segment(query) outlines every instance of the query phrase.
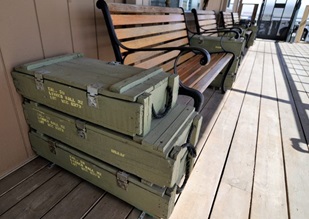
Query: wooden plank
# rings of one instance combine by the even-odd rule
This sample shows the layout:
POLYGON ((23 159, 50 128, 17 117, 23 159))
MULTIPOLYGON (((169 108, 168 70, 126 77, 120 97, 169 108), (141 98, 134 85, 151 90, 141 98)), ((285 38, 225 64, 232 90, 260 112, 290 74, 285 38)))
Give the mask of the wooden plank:
MULTIPOLYGON (((309 141, 309 112, 306 107, 309 103, 309 101, 308 90, 306 90, 305 83, 302 83, 309 77, 302 77, 298 75, 297 74, 294 68, 290 68, 286 65, 290 60, 292 57, 287 56, 287 57, 281 59, 281 64, 283 67, 286 73, 287 80, 291 89, 292 94, 294 99, 303 129, 305 137, 307 142, 309 141)), ((281 52, 285 52, 287 46, 283 44, 279 44, 279 45, 281 52)), ((297 58, 297 60, 301 59, 302 58, 297 58)), ((309 83, 307 83, 307 86, 309 86, 309 83)), ((305 63, 309 64, 308 62, 305 63)))
POLYGON ((249 60, 252 62, 253 68, 246 68, 245 71, 251 74, 248 86, 245 90, 238 90, 236 85, 234 88, 236 92, 246 92, 246 93, 242 107, 229 154, 215 202, 212 211, 211 218, 226 218, 228 214, 234 218, 242 219, 240 218, 248 218, 250 207, 252 183, 254 168, 256 141, 257 137, 258 121, 260 99, 259 95, 261 88, 261 75, 259 73, 262 64, 259 60, 259 56, 252 52, 248 52, 248 56, 253 57, 249 60))
POLYGON ((38 22, 40 30, 41 39, 45 57, 49 57, 66 53, 70 53, 73 52, 73 47, 71 33, 70 21, 68 11, 68 7, 67 2, 61 0, 49 1, 40 1, 36 0, 35 2, 37 15, 38 17, 38 22))
MULTIPOLYGON (((199 140, 196 146, 196 150, 198 155, 197 157, 199 156, 204 147, 205 142, 209 136, 213 126, 215 123, 218 117, 224 104, 228 97, 228 95, 223 95, 218 91, 214 89, 209 89, 209 88, 203 93, 205 101, 205 103, 200 113, 203 117, 203 120, 201 128, 199 140)), ((197 159, 196 159, 195 163, 199 160, 197 159)))
POLYGON ((122 25, 131 25, 150 24, 160 23, 177 22, 184 22, 184 17, 181 13, 180 15, 176 14, 164 15, 159 14, 149 15, 143 15, 145 14, 139 15, 138 14, 131 16, 133 15, 124 15, 112 14, 111 16, 113 21, 113 25, 115 26, 122 25))
POLYGON ((95 9, 94 1, 75 0, 73 1, 68 1, 69 13, 72 34, 73 50, 75 52, 79 52, 83 53, 86 57, 93 58, 98 58, 98 49, 96 35, 95 16, 94 7, 95 9))
POLYGON ((22 101, 19 94, 17 94, 12 81, 11 72, 14 67, 25 62, 43 58, 42 48, 36 15, 35 8, 33 1, 21 1, 3 0, 1 2, 0 13, 0 26, 1 32, 0 39, 1 49, 0 53, 1 58, 0 65, 1 83, 1 109, 4 110, 1 117, 1 121, 9 127, 3 126, 1 130, 1 138, 3 143, 1 144, 0 175, 7 173, 12 170, 23 164, 34 156, 28 138, 28 127, 25 121, 21 105, 22 101), (10 134, 14 132, 14 137, 10 134), (10 132, 9 130, 15 130, 10 132))
MULTIPOLYGON (((256 162, 254 180, 251 213, 251 218, 288 218, 287 202, 286 198, 285 179, 281 143, 280 122, 277 107, 278 107, 275 82, 274 77, 274 71, 275 63, 272 62, 272 55, 266 50, 264 54, 263 75, 263 81, 261 99, 261 107, 259 121, 259 128, 258 133, 256 162)), ((265 49, 270 48, 269 43, 265 43, 265 49)))
MULTIPOLYGON (((231 140, 237 120, 238 114, 243 100, 244 94, 240 92, 228 92, 224 95, 228 97, 222 108, 218 113, 215 124, 211 129, 210 134, 198 159, 197 163, 196 163, 186 187, 180 197, 170 218, 172 219, 177 218, 208 218, 210 213, 224 166, 225 161, 227 156, 231 140), (189 202, 191 206, 195 206, 190 211, 186 210, 189 202)), ((238 89, 241 90, 246 89, 249 78, 249 74, 243 71, 241 79, 237 81, 238 89)), ((246 62, 247 66, 246 69, 251 69, 254 62, 246 62)), ((252 56, 248 56, 248 60, 252 56)))
POLYGON ((179 53, 179 51, 172 51, 170 52, 161 54, 151 58, 150 60, 139 63, 134 65, 136 67, 148 69, 154 67, 162 65, 162 63, 171 59, 174 61, 174 60, 177 56, 179 53))
MULTIPOLYGON (((215 78, 223 69, 229 62, 231 60, 232 56, 231 54, 227 54, 219 60, 211 70, 207 73, 207 77, 205 76, 196 82, 193 88, 197 89, 201 91, 205 90, 211 83, 215 78)), ((205 72, 205 70, 202 66, 202 71, 205 72)))
POLYGON ((152 36, 146 36, 143 38, 122 42, 122 44, 128 48, 141 48, 150 46, 163 43, 170 41, 179 39, 187 37, 187 33, 186 30, 180 30, 180 31, 168 33, 164 32, 163 34, 152 36))
MULTIPOLYGON (((28 156, 27 151, 24 145, 24 140, 20 129, 20 125, 16 113, 16 107, 14 102, 14 98, 12 92, 15 92, 14 87, 10 87, 11 78, 10 73, 5 70, 4 63, 0 49, 0 96, 1 108, 0 119, 3 125, 0 129, 0 135, 1 143, 0 152, 1 156, 0 163, 0 179, 3 174, 8 174, 12 169, 16 168, 21 165, 25 162, 28 156), (12 137, 12 133, 14 133, 14 137, 12 137)), ((0 185, 0 196, 2 189, 0 185)))
POLYGON ((166 31, 170 31, 185 30, 186 26, 185 27, 185 23, 173 23, 171 24, 158 25, 146 26, 140 26, 129 28, 119 28, 115 29, 116 35, 117 33, 117 38, 120 40, 136 37, 144 36, 146 34, 150 35, 153 34, 158 34, 162 33, 162 30, 166 31))
POLYGON ((45 214, 56 204, 80 183, 81 179, 65 171, 62 171, 59 173, 46 183, 44 184, 22 200, 2 215, 3 218, 40 218, 45 214))
POLYGON ((93 218, 108 219, 115 218, 120 219, 125 218, 129 215, 133 208, 132 206, 121 200, 112 195, 107 193, 94 207, 92 211, 89 212, 85 218, 86 219, 90 218, 93 219, 93 218))
POLYGON ((16 170, 12 173, 4 178, 0 180, 0 197, 4 194, 12 189, 34 174, 38 171, 39 171, 46 166, 49 162, 41 157, 37 157, 36 159, 32 160, 32 161, 16 170))
POLYGON ((137 219, 142 215, 140 214, 145 214, 143 212, 135 208, 134 208, 126 218, 127 219, 137 219))
POLYGON ((148 5, 140 5, 126 4, 108 3, 109 12, 110 11, 114 13, 121 13, 123 12, 136 14, 134 13, 181 13, 183 12, 182 9, 174 7, 163 7, 153 6, 149 7, 148 5))
MULTIPOLYGON (((204 57, 201 55, 191 55, 192 57, 189 56, 187 61, 186 59, 184 62, 177 66, 177 71, 179 72, 180 78, 182 81, 186 81, 188 80, 195 75, 196 71, 203 67, 204 66, 200 64, 200 60, 204 57), (187 67, 190 66, 190 68, 187 67), (192 69, 191 67, 192 65, 192 69)), ((220 59, 220 55, 216 54, 215 55, 211 55, 211 58, 207 66, 207 68, 212 68, 214 64, 215 63, 220 59)), ((194 84, 194 81, 190 82, 191 81, 187 82, 190 83, 194 84)), ((204 73, 207 74, 207 72, 204 73)))
POLYGON ((285 165, 287 189, 288 194, 287 195, 289 202, 289 210, 290 218, 306 218, 309 214, 309 198, 308 200, 309 189, 308 185, 309 179, 309 172, 308 168, 303 168, 309 166, 308 151, 308 142, 306 142, 304 135, 300 126, 300 122, 296 110, 290 89, 287 86, 286 76, 287 72, 282 72, 281 69, 275 68, 276 84, 279 102, 278 101, 282 135, 282 143, 285 165))
MULTIPOLYGON (((152 51, 140 52, 135 52, 131 54, 126 57, 124 63, 127 65, 129 65, 133 63, 138 62, 141 58, 142 56, 142 59, 146 59, 151 57, 157 54, 161 53, 167 50, 164 50, 156 52, 152 51)), ((161 44, 163 45, 156 46, 153 48, 164 48, 172 46, 177 47, 186 45, 188 42, 186 38, 184 38, 168 43, 161 44)), ((124 52, 126 50, 121 50, 121 52, 124 52)))
POLYGON ((96 203, 105 195, 105 191, 104 191, 85 181, 83 181, 72 191, 56 205, 45 215, 41 218, 45 219, 64 218, 62 217, 69 218, 83 218, 81 217, 89 212, 96 203))
POLYGON ((22 183, 17 186, 16 187, 0 197, 0 215, 1 215, 9 209, 15 205, 24 198, 39 187, 46 182, 60 171, 60 168, 55 166, 56 167, 49 168, 51 167, 46 167, 42 169, 35 174, 30 177, 22 183))

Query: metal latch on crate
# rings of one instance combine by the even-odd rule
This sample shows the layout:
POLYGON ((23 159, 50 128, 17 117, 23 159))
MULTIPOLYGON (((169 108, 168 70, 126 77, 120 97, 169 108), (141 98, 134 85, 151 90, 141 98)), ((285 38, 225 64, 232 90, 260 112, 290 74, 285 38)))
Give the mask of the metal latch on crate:
POLYGON ((75 123, 76 129, 77 127, 77 132, 78 136, 84 139, 88 138, 87 137, 86 126, 85 127, 86 123, 87 122, 80 120, 76 120, 75 123))
POLYGON ((95 84, 88 85, 87 88, 87 92, 88 106, 98 108, 98 102, 97 100, 98 90, 104 85, 100 83, 93 83, 95 84))
POLYGON ((122 171, 118 171, 116 177, 117 175, 117 182, 118 186, 125 190, 127 190, 127 189, 129 182, 128 180, 129 174, 125 173, 127 172, 122 171))
POLYGON ((52 140, 49 140, 48 143, 49 149, 51 153, 56 154, 56 142, 52 140))
POLYGON ((50 71, 46 70, 42 70, 44 69, 36 71, 35 70, 34 75, 35 83, 37 90, 44 90, 44 80, 43 75, 46 74, 50 73, 50 71))

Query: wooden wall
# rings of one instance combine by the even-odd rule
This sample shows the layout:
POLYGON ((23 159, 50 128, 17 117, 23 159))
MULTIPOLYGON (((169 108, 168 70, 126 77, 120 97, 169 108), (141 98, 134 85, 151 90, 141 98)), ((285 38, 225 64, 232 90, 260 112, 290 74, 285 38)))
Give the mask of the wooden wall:
POLYGON ((110 43, 105 26, 104 26, 102 13, 95 6, 95 0, 1 0, 0 15, 0 117, 1 124, 0 131, 0 178, 9 172, 26 162, 34 156, 30 146, 27 134, 28 128, 23 115, 22 108, 22 99, 16 92, 12 81, 11 74, 13 67, 24 63, 67 53, 78 52, 83 52, 85 56, 109 61, 114 59, 110 43))
MULTIPOLYGON (((0 115, 1 124, 0 131, 0 178, 31 159, 35 155, 32 150, 28 138, 28 127, 25 121, 22 110, 22 98, 16 93, 11 76, 11 71, 15 66, 32 61, 73 52, 83 52, 87 57, 96 58, 108 61, 114 60, 112 49, 104 23, 102 13, 95 6, 95 0, 1 0, 0 15, 0 115)), ((150 0, 106 0, 110 2, 127 2, 139 4, 149 4, 150 0)), ((221 5, 221 1, 210 0, 210 8, 217 11, 221 5)))

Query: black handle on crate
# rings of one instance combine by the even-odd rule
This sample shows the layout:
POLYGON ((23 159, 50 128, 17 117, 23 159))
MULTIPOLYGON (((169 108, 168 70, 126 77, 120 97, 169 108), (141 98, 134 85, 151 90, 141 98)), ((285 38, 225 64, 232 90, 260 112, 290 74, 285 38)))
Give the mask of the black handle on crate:
POLYGON ((190 142, 191 137, 193 129, 193 124, 191 127, 187 138, 187 142, 182 145, 181 148, 187 148, 188 152, 186 159, 186 168, 185 177, 183 182, 181 186, 177 186, 176 193, 177 194, 181 193, 185 187, 186 185, 192 170, 191 165, 193 161, 193 157, 194 159, 197 155, 195 147, 190 142))

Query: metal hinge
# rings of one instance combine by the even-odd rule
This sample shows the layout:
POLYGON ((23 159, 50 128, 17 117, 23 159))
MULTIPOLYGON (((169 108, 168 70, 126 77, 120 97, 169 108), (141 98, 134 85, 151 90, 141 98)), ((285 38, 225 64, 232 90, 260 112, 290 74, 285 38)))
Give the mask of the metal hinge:
POLYGON ((84 139, 88 138, 87 137, 87 133, 85 125, 86 125, 86 122, 81 120, 76 120, 75 123, 76 129, 77 127, 77 132, 78 136, 84 139))
POLYGON ((87 88, 87 94, 88 102, 88 106, 98 108, 98 104, 97 99, 98 91, 103 85, 100 83, 93 83, 95 84, 88 85, 87 88))
POLYGON ((52 140, 48 140, 48 143, 49 149, 51 153, 56 154, 56 142, 52 140))
POLYGON ((129 182, 128 180, 129 174, 125 173, 127 172, 122 171, 118 171, 116 175, 117 175, 117 182, 118 186, 125 190, 127 190, 127 189, 129 182))

